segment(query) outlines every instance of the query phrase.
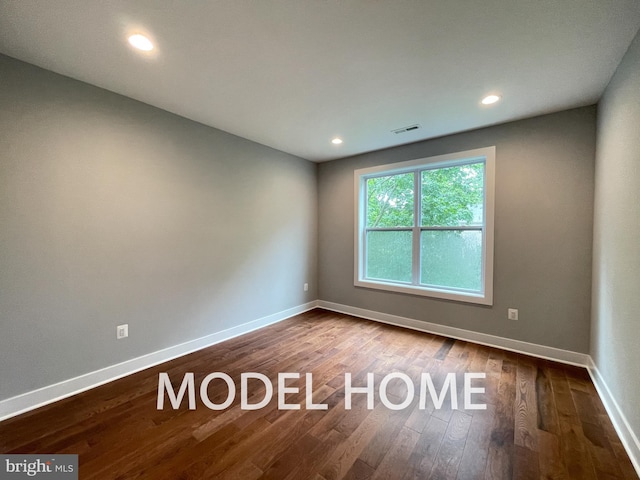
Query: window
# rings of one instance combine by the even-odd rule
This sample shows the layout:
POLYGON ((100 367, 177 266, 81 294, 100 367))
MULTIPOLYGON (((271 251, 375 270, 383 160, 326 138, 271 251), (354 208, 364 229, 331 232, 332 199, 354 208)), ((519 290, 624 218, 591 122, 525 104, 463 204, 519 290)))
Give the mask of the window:
POLYGON ((355 285, 360 286, 488 305, 492 305, 493 267, 493 239, 495 147, 480 149, 370 168, 355 171, 356 215, 355 258, 355 285))

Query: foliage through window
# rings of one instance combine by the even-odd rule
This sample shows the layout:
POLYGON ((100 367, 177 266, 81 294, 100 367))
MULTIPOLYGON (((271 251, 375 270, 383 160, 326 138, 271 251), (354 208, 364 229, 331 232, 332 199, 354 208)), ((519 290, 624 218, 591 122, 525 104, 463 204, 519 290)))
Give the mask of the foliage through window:
POLYGON ((356 243, 356 285, 393 290, 485 304, 491 304, 493 244, 493 185, 495 148, 491 147, 477 150, 356 171, 357 224, 356 243))

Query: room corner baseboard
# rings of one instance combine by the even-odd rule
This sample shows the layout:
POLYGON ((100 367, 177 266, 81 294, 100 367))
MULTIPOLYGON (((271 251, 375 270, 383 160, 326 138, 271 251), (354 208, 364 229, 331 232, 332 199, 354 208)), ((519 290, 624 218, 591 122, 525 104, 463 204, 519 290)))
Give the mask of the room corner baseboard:
POLYGON ((317 305, 320 308, 392 325, 399 326, 416 330, 480 344, 568 364, 584 367, 589 366, 589 355, 585 354, 527 342, 472 331, 418 320, 364 309, 320 300, 317 305))
POLYGON ((47 386, 0 401, 0 421, 4 420, 107 383, 159 364, 267 326, 313 309, 317 307, 317 300, 282 311, 218 332, 154 352, 95 371, 51 385, 47 386))
POLYGON ((627 420, 618 403, 613 396, 597 366, 590 356, 589 361, 588 370, 592 380, 617 433, 639 477, 640 477, 640 441, 627 420))

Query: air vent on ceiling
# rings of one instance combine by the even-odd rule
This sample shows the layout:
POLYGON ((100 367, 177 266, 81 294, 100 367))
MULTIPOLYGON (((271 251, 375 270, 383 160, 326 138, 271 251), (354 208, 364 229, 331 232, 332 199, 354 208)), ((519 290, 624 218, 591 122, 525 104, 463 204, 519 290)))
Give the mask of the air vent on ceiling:
POLYGON ((393 130, 392 129, 392 133, 397 134, 398 134, 404 133, 416 130, 421 128, 422 127, 418 124, 414 124, 412 125, 393 130))

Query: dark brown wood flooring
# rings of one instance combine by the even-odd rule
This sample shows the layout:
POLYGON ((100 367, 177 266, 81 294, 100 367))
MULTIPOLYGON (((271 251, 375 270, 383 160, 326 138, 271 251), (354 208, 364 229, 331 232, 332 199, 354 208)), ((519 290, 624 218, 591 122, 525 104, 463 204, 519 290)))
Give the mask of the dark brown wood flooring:
MULTIPOLYGON (((127 377, 0 423, 0 453, 78 453, 81 479, 313 479, 318 480, 349 479, 634 479, 638 478, 585 370, 475 344, 370 322, 318 309, 127 377), (214 411, 204 406, 197 394, 197 408, 189 411, 185 398, 180 409, 174 410, 166 397, 164 411, 156 410, 159 372, 167 372, 177 389, 185 372, 195 372, 196 388, 208 373, 225 372, 234 379, 238 390, 235 402, 226 410, 214 411), (327 410, 306 410, 304 381, 289 380, 287 386, 300 385, 300 393, 287 395, 287 403, 302 403, 301 410, 278 410, 277 393, 266 407, 256 410, 239 409, 240 373, 259 371, 275 381, 279 372, 313 373, 313 401, 329 404, 327 410), (364 386, 367 371, 374 373, 376 392, 383 377, 392 372, 406 373, 416 384, 416 398, 407 408, 392 410, 384 406, 377 393, 373 409, 367 409, 366 394, 354 394, 352 410, 345 410, 344 373, 351 372, 354 386, 364 386), (429 373, 438 392, 448 372, 458 374, 459 409, 452 409, 448 398, 438 410, 429 397, 423 410, 418 407, 418 389, 422 372, 429 373), (461 377, 464 372, 486 373, 486 380, 475 380, 473 386, 485 386, 486 394, 474 394, 473 402, 487 402, 487 410, 464 409, 461 377)), ((399 380, 392 380, 386 390, 390 401, 399 405, 406 396, 407 386, 399 380)), ((217 379, 208 387, 210 401, 221 404, 229 390, 217 379)), ((256 380, 249 401, 256 402, 265 394, 256 380)))

